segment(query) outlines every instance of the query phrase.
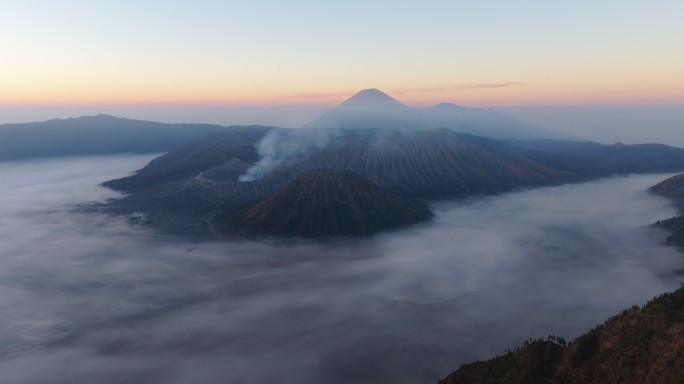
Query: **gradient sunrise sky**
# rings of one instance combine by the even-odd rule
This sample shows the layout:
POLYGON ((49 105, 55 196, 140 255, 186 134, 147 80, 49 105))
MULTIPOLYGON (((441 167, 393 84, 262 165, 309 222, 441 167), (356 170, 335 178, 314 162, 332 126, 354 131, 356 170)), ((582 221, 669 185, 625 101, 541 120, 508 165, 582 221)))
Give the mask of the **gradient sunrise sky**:
POLYGON ((471 105, 639 104, 671 104, 684 102, 684 2, 678 0, 504 1, 151 1, 52 1, 4 1, 0 13, 0 85, 0 104, 25 104, 327 104, 337 102, 360 88, 378 87, 415 106, 450 100, 471 105))

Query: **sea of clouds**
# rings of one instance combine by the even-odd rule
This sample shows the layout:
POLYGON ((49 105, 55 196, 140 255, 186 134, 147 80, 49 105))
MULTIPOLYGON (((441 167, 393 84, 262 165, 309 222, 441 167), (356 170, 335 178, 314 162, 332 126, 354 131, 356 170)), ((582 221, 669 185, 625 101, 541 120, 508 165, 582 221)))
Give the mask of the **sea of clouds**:
POLYGON ((0 163, 0 375, 2 383, 266 383, 432 383, 465 362, 491 357, 530 338, 554 334, 570 339, 632 304, 642 304, 655 295, 678 287, 681 278, 673 272, 684 265, 684 255, 661 244, 666 234, 648 225, 677 213, 668 201, 648 193, 646 189, 669 175, 615 177, 588 183, 536 189, 463 201, 434 203, 437 215, 431 223, 358 241, 326 243, 304 242, 192 241, 176 238, 119 217, 80 210, 79 205, 121 196, 97 185, 109 179, 124 176, 145 165, 153 157, 130 155, 37 160, 0 163))

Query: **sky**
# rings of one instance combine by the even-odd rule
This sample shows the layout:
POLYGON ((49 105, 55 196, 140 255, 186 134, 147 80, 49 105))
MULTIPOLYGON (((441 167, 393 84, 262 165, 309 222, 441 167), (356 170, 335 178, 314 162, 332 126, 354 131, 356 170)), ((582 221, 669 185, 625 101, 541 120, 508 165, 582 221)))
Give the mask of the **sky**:
POLYGON ((522 107, 684 107, 684 3, 677 0, 646 1, 622 0, 555 2, 538 0, 506 1, 297 1, 85 1, 9 0, 2 3, 0 17, 0 123, 40 120, 48 116, 61 117, 114 111, 124 116, 163 120, 227 123, 266 123, 275 120, 278 125, 295 126, 364 88, 379 88, 411 106, 422 107, 442 102, 487 108, 522 107))

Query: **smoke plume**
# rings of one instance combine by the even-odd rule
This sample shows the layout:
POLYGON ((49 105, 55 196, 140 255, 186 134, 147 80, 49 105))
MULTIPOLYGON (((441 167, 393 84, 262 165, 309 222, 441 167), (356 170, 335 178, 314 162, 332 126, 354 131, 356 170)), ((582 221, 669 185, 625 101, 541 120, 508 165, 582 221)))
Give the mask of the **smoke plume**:
POLYGON ((272 170, 281 165, 295 162, 307 159, 314 151, 324 148, 337 134, 338 130, 306 129, 274 129, 265 135, 259 142, 256 147, 260 157, 259 161, 248 169, 244 174, 239 177, 239 181, 246 182, 258 180, 269 174, 272 170))

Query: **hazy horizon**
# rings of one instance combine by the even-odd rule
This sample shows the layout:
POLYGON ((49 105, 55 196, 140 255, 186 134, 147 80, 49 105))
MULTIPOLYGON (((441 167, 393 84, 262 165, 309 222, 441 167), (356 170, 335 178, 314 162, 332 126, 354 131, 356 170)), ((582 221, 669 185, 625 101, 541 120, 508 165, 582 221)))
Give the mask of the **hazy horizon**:
MULTIPOLYGON (((684 148, 684 107, 671 105, 659 106, 617 106, 501 106, 489 108, 508 116, 552 131, 571 135, 606 144, 620 143, 627 144, 658 143, 684 148)), ((0 125, 5 124, 39 122, 57 118, 61 119, 104 114, 133 119, 146 120, 167 123, 200 123, 226 125, 264 125, 291 128, 298 128, 336 106, 327 105, 209 105, 104 106, 0 107, 0 125)), ((408 105, 417 108, 430 107, 419 105, 408 105)))

